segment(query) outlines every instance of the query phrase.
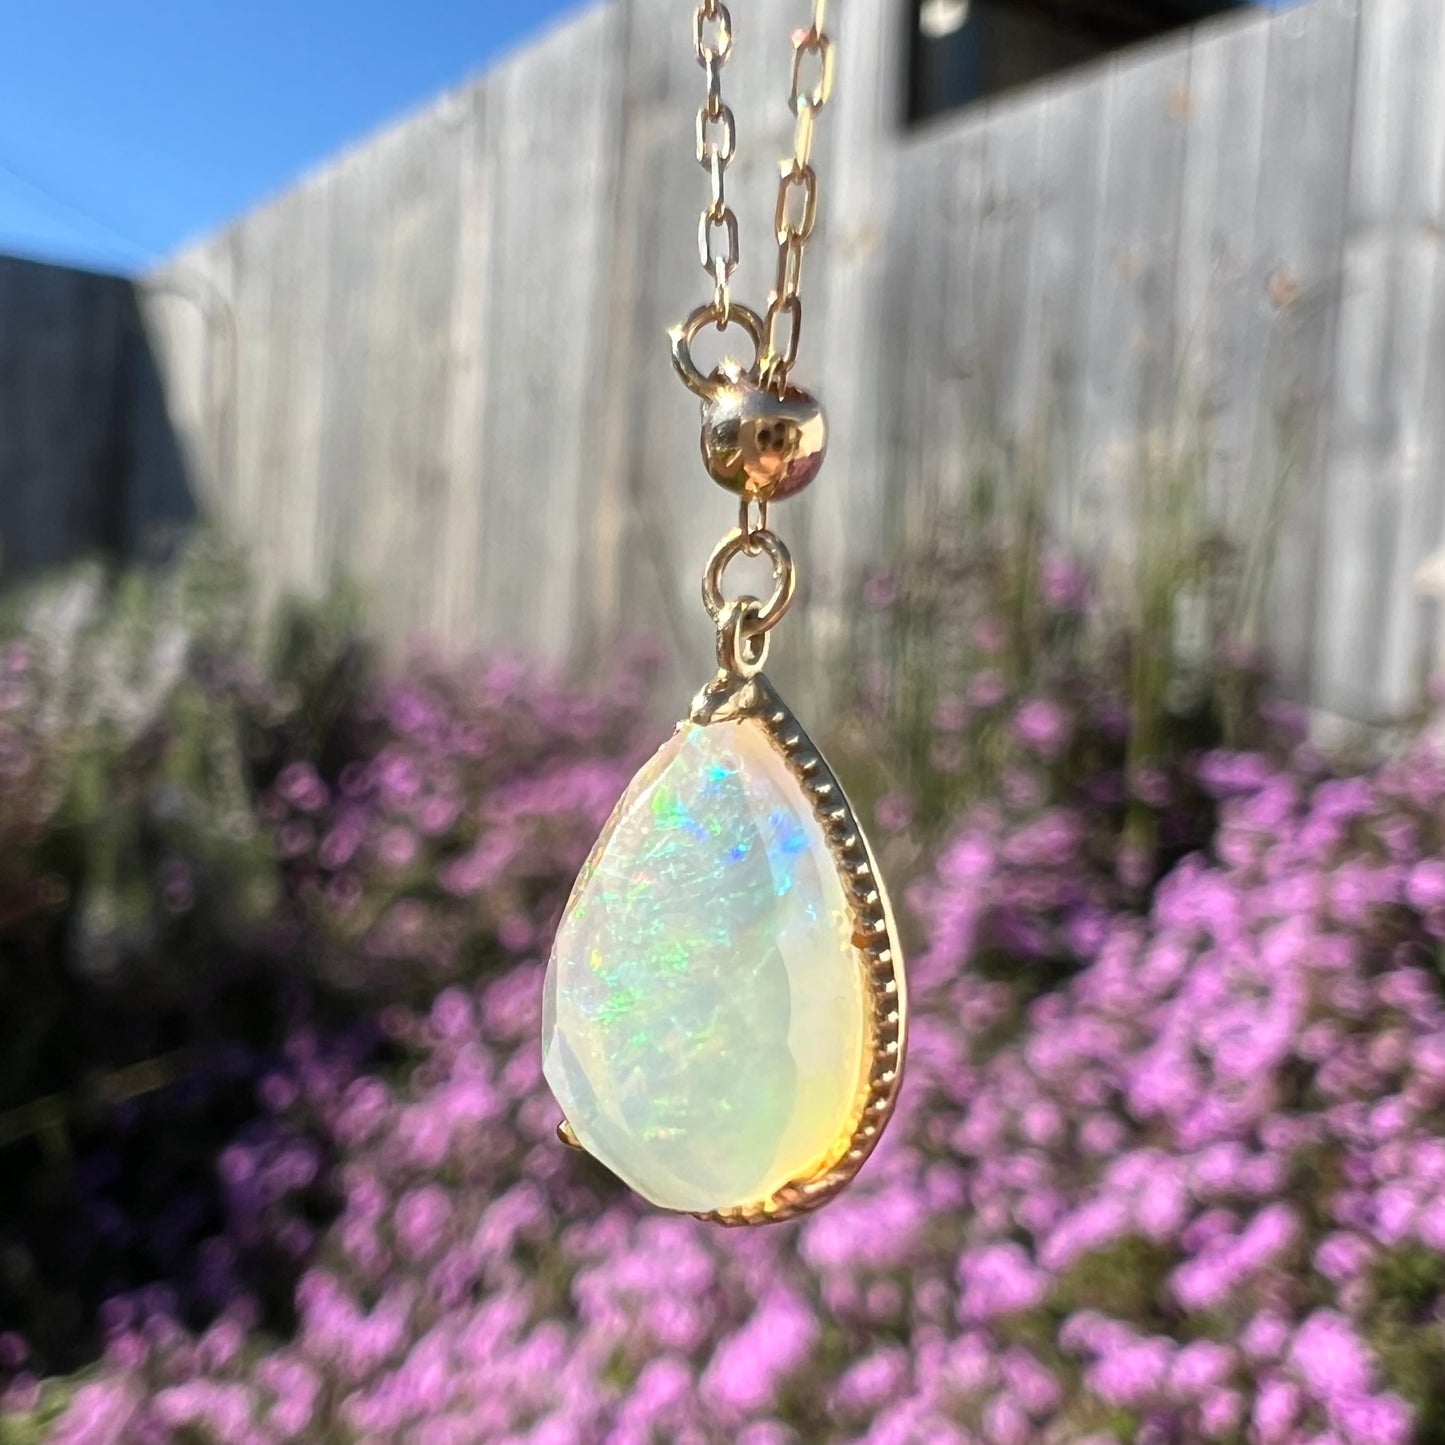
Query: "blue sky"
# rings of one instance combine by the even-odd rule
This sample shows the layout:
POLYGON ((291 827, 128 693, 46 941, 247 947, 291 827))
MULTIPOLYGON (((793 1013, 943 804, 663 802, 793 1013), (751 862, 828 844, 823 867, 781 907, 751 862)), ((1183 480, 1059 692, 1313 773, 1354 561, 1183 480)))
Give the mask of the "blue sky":
POLYGON ((132 272, 279 189, 296 175, 349 141, 467 76, 579 6, 574 0, 215 0, 10 0, 0 18, 0 251, 132 272))
POLYGON ((347 143, 483 67, 579 6, 584 0, 12 0, 0 10, 0 250, 110 270, 135 271, 251 206, 347 143))

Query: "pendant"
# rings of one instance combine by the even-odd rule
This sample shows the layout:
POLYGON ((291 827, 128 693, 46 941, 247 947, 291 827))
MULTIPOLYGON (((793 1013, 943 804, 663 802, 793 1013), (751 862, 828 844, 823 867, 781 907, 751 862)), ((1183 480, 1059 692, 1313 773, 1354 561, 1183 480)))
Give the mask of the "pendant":
POLYGON ((694 700, 689 716, 632 780, 591 852, 569 898, 547 966, 543 1014, 543 1072, 563 1112, 561 1139, 590 1153, 652 1204, 732 1225, 780 1222, 818 1207, 848 1185, 875 1147, 896 1103, 905 1052, 907 991, 891 910, 864 832, 833 773, 763 673, 771 632, 793 603, 797 578, 787 547, 767 525, 767 504, 807 486, 821 464, 828 434, 821 406, 787 382, 781 359, 764 387, 757 359, 748 371, 728 361, 706 377, 691 362, 690 341, 701 325, 737 323, 764 351, 764 323, 745 307, 701 307, 673 333, 674 367, 702 402, 702 455, 711 477, 740 498, 739 525, 718 542, 702 575, 702 599, 717 628, 718 675, 694 700), (739 555, 768 557, 773 585, 767 598, 725 596, 724 572, 739 555))
POLYGON ((543 1028, 544 1074, 566 1117, 558 1130, 657 1206, 734 1225, 781 1221, 819 1206, 848 1184, 872 1151, 895 1105, 905 1045, 905 982, 891 910, 862 829, 829 767, 760 670, 763 652, 738 642, 740 618, 760 612, 750 597, 741 612, 719 600, 719 657, 730 663, 695 700, 688 718, 633 779, 591 852, 567 903, 546 973, 543 1028))

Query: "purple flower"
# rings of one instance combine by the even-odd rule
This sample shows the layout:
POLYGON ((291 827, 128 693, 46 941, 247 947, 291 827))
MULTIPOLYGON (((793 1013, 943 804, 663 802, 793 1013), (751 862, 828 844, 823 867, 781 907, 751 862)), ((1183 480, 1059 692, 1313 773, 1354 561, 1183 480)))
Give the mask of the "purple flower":
POLYGON ((1422 911, 1438 910, 1445 906, 1445 859, 1431 858, 1418 863, 1410 870, 1406 887, 1406 896, 1411 906, 1422 911))
POLYGON ((1373 1445, 1408 1445, 1415 1436, 1414 1420, 1404 1401, 1392 1394, 1373 1397, 1347 1397, 1332 1404, 1330 1410, 1332 1421, 1351 1441, 1373 1445))
POLYGON ((833 1391, 836 1408, 849 1413, 871 1410, 902 1395, 910 1372, 909 1358, 905 1350, 896 1347, 878 1351, 859 1360, 843 1373, 833 1391))
POLYGON ((1073 721, 1067 710, 1057 703, 1047 699, 1031 699, 1020 706, 1013 719, 1013 731, 1020 742, 1047 761, 1057 761, 1069 747, 1073 732, 1073 721))
POLYGON ((880 570, 872 574, 865 583, 863 593, 865 606, 874 611, 883 611, 892 607, 897 601, 900 595, 897 579, 892 573, 880 570))
POLYGON ((436 1253, 442 1243, 444 1232, 452 1217, 452 1203, 446 1192, 437 1186, 431 1185, 414 1190, 403 1196, 396 1207, 395 1226, 398 1241, 404 1251, 414 1260, 427 1260, 436 1253))
POLYGON ((762 1300, 748 1324, 721 1343, 700 1385, 704 1396, 736 1415, 769 1407, 781 1381, 803 1364, 816 1339, 819 1325, 800 1299, 788 1293, 775 1291, 762 1300))
POLYGON ((966 702, 971 709, 986 711, 998 706, 1004 699, 1007 693, 1007 686, 1002 674, 992 669, 981 671, 975 675, 968 689, 966 702))
POLYGON ((875 810, 875 819, 881 831, 888 834, 899 834, 907 831, 912 824, 914 816, 914 807, 912 801, 904 794, 895 791, 886 794, 878 800, 875 810))
POLYGON ((1075 613, 1083 611, 1089 595, 1088 575, 1072 560, 1057 556, 1045 558, 1041 575, 1042 589, 1047 606, 1060 613, 1075 613))
POLYGON ((288 765, 279 776, 276 783, 276 793, 292 806, 305 813, 317 813, 328 801, 327 788, 311 764, 299 762, 288 765))
POLYGON ((962 1290, 959 1307, 961 1320, 979 1322, 1028 1311, 1042 1302, 1048 1289, 1046 1275, 1032 1263, 1025 1251, 1018 1244, 1007 1243, 990 1246, 963 1254, 957 1266, 962 1290))
POLYGON ((1088 1377, 1090 1387, 1106 1404, 1136 1407, 1147 1403, 1162 1392, 1171 1368, 1173 1347, 1170 1341, 1155 1338, 1128 1341, 1105 1353, 1089 1367, 1088 1377))
POLYGON ((1373 1372, 1369 1352, 1345 1318, 1336 1311, 1318 1310, 1308 1318, 1296 1333, 1290 1347, 1289 1358, 1307 1385, 1322 1400, 1358 1397, 1369 1393, 1373 1372))
POLYGON ((1281 1378, 1268 1379, 1262 1386, 1256 1398, 1253 1413, 1254 1428, 1262 1445, 1271 1445, 1286 1440, 1297 1422, 1301 1404, 1300 1392, 1294 1384, 1281 1378))

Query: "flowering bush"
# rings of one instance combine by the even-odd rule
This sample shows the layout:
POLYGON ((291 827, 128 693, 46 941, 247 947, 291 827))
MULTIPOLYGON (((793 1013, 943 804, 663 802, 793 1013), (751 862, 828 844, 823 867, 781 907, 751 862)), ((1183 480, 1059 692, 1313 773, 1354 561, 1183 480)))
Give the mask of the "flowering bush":
POLYGON ((935 931, 917 971, 984 1044, 968 1048, 933 1018, 919 1027, 917 1047, 929 1133, 959 1170, 964 1222, 958 1240, 959 1313, 991 1364, 978 1389, 979 1418, 997 1439, 1027 1439, 1042 1428, 1157 1440, 1400 1441, 1440 1439, 1438 1373, 1445 1361, 1438 1319, 1445 1263, 1430 1183, 1445 1157, 1445 1075, 1433 1061, 1445 1046, 1445 1008, 1438 970, 1445 918, 1445 755, 1437 735, 1371 775, 1331 779, 1306 751, 1287 772, 1252 754, 1205 757, 1200 776, 1227 801, 1211 856, 1188 858, 1163 882, 1146 917, 1111 919, 1091 963, 1063 988, 1020 1009, 1018 990, 970 970, 978 910, 972 885, 988 861, 972 838, 949 851, 924 901, 935 931), (1047 1406, 1029 1409, 996 1363, 1023 1348, 1055 1381, 1047 1406))
MULTIPOLYGON (((1445 933, 1445 752, 1434 737, 1369 777, 1329 778, 1307 754, 1291 773, 1250 755, 1210 756, 1200 770, 1225 805, 1215 850, 1174 870, 1146 915, 1110 919, 1091 963, 1056 990, 1023 1005, 1019 989, 972 969, 980 856, 972 841, 951 850, 918 900, 931 937, 916 962, 912 1072, 894 1131, 849 1195, 797 1226, 741 1234, 640 1209, 589 1162, 557 1146, 537 1062, 537 963, 526 957, 480 991, 446 990, 426 1012, 390 1009, 385 1027, 411 1064, 399 1075, 360 1071, 299 1033, 263 1090, 277 1117, 326 1139, 339 1155, 340 1210, 296 1292, 297 1330, 289 1341, 254 1335, 255 1306, 244 1296, 200 1335, 132 1301, 115 1306, 103 1372, 74 1393, 53 1440, 623 1440, 1118 1441, 1404 1442, 1440 1439, 1441 1291, 1445 1284, 1445 1010, 1435 965, 1445 933)), ((305 1230, 288 1201, 311 1167, 295 1147, 237 1143, 221 1161, 233 1202, 231 1238, 305 1230)))
MULTIPOLYGON (((305 758, 282 769, 258 805, 284 857, 287 889, 319 950, 312 961, 332 981, 379 999, 429 998, 458 975, 476 976, 499 958, 533 949, 550 936, 574 875, 643 752, 637 708, 554 686, 514 663, 444 664, 423 654, 361 699, 347 735, 345 759, 329 775, 305 758)), ((643 647, 634 647, 623 671, 644 688, 657 659, 643 647)))
POLYGON ((975 917, 971 965, 1045 989, 1093 957, 1111 914, 1146 907, 1156 884, 1179 860, 1208 845, 1218 824, 1218 799, 1197 773, 1196 761, 1212 749, 1250 750, 1267 763, 1283 764, 1303 737, 1303 712, 1269 697, 1261 660, 1223 635, 1178 648, 1172 633, 1127 626, 1104 606, 1096 583, 1074 561, 1048 548, 1024 523, 990 525, 975 535, 943 527, 929 548, 900 571, 868 578, 860 600, 875 616, 863 639, 861 676, 835 759, 871 802, 885 859, 894 875, 929 865, 945 845, 987 860, 971 883, 984 904, 975 917))
MULTIPOLYGON (((1151 778, 1139 775, 1139 707, 1122 674, 1022 673, 985 707, 965 676, 948 682, 996 744, 997 787, 978 774, 910 899, 915 925, 911 1068, 894 1127, 853 1188, 818 1214, 776 1229, 732 1231, 642 1208, 591 1161, 558 1145, 539 1058, 540 965, 565 876, 627 773, 636 728, 517 676, 423 665, 358 705, 352 736, 362 761, 292 758, 260 793, 298 930, 327 952, 326 973, 377 1006, 373 1035, 303 1018, 254 1077, 255 1114, 237 1123, 217 1156, 218 1224, 194 1256, 218 1287, 209 1315, 166 1288, 117 1290, 104 1308, 101 1360, 71 1380, 42 1382, 20 1332, 0 1326, 0 1439, 127 1445, 155 1442, 688 1442, 1024 1445, 1425 1445, 1445 1439, 1445 1214, 1438 1203, 1445 1174, 1445 743, 1428 731, 1394 760, 1350 769, 1328 764, 1284 719, 1253 705, 1226 727, 1214 702, 1176 707, 1148 720, 1151 778), (1142 799, 1157 826, 1141 867, 1130 804, 1142 799), (390 969, 403 972, 401 998, 379 1003, 390 969), (499 833, 514 851, 499 867, 486 843, 499 833)), ((877 813, 901 853, 929 798, 896 790, 912 763, 897 760, 877 813)), ((960 736, 934 702, 922 736, 960 736)))
MULTIPOLYGON (((85 566, 14 599, 0 623, 0 1340, 0 1376, 15 1370, 23 1330, 29 1367, 73 1367, 96 1350, 99 1301, 142 1283, 164 1283, 187 1317, 204 1318, 240 1289, 255 1290, 278 1322, 290 1318, 300 1231, 213 1245, 228 1211, 216 1155, 238 1132, 289 1150, 295 1131, 258 1117, 258 1087, 295 1019, 323 1019, 365 1054, 376 998, 436 993, 440 980, 493 966, 496 936, 517 946, 520 927, 546 929, 610 804, 632 771, 639 732, 635 707, 566 693, 513 666, 439 668, 422 660, 380 680, 340 604, 289 610, 265 630, 255 620, 242 568, 204 542, 168 571, 114 577, 85 566)), ((331 1208, 326 1148, 310 1135, 299 1203, 315 1221, 331 1208)))
MULTIPOLYGON (((187 1276, 195 1243, 219 1227, 211 1163, 215 1142, 252 1114, 257 1053, 278 1043, 285 1028, 284 968, 272 923, 279 898, 279 860, 254 811, 254 779, 286 745, 293 719, 321 694, 291 677, 292 701, 282 702, 247 655, 243 581, 229 560, 203 547, 170 573, 109 578, 99 567, 82 567, 8 601, 0 635, 0 1330, 23 1328, 43 1363, 76 1364, 93 1348, 95 1303, 129 1280, 187 1276), (154 1107, 160 1089, 171 1105, 154 1107)), ((18 1351, 13 1340, 0 1351, 1 1371, 18 1351)))

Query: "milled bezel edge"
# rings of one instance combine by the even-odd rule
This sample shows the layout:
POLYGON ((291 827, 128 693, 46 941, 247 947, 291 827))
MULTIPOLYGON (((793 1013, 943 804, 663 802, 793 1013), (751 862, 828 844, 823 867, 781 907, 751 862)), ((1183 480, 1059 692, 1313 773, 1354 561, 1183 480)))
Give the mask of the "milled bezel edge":
POLYGON ((865 834, 835 775, 791 710, 763 674, 744 679, 722 672, 694 698, 689 719, 694 724, 749 720, 758 724, 800 785, 812 808, 845 888, 853 927, 853 939, 869 1000, 866 1069, 847 1144, 841 1155, 814 1175, 788 1183, 766 1199, 697 1215, 730 1226, 783 1222, 809 1212, 834 1197, 853 1180, 874 1149, 894 1110, 901 1082, 906 1049, 907 1001, 905 971, 890 903, 865 834))

